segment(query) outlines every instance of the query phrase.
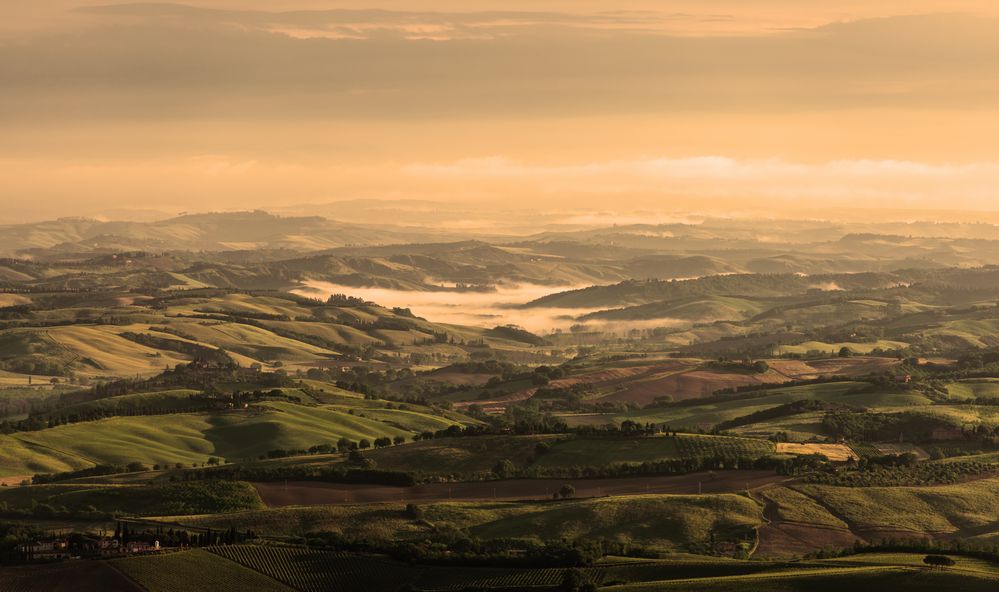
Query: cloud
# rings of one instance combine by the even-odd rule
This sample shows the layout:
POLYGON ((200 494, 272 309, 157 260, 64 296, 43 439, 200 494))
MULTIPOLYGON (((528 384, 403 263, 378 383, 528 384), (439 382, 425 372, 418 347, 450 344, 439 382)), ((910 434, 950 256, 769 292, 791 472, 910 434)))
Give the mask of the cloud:
POLYGON ((814 203, 926 203, 994 207, 999 125, 999 21, 994 7, 988 15, 889 16, 900 12, 973 7, 963 0, 807 3, 796 0, 675 0, 665 12, 659 0, 537 0, 530 11, 509 10, 494 0, 380 0, 378 11, 353 0, 290 0, 279 5, 267 0, 188 0, 193 6, 154 4, 90 7, 52 19, 21 18, 40 7, 79 5, 75 0, 12 3, 0 35, 0 193, 6 211, 103 207, 154 201, 185 208, 321 202, 344 198, 419 198, 452 202, 497 202, 569 210, 583 203, 597 211, 709 203, 717 209, 754 201, 790 207, 811 196, 814 203))
POLYGON ((985 162, 945 164, 892 160, 839 160, 817 163, 792 162, 781 159, 742 160, 724 156, 658 157, 556 165, 531 164, 495 155, 487 158, 463 159, 449 163, 415 163, 404 167, 404 173, 416 177, 446 179, 454 183, 501 182, 513 187, 543 187, 547 193, 639 193, 668 196, 737 197, 750 201, 765 198, 790 199, 794 198, 829 199, 853 205, 862 205, 869 200, 898 205, 941 203, 974 207, 989 207, 999 199, 999 163, 985 162))
POLYGON ((609 31, 592 25, 644 19, 643 15, 564 15, 548 13, 497 13, 441 14, 371 11, 288 13, 223 12, 146 5, 105 8, 115 16, 114 24, 56 33, 4 46, 0 56, 0 77, 6 90, 0 98, 0 119, 76 120, 294 118, 560 117, 613 113, 715 112, 770 113, 888 107, 898 109, 955 108, 992 108, 999 99, 999 81, 989 73, 999 58, 999 20, 950 15, 880 19, 765 36, 692 38, 627 29, 609 31))
POLYGON ((581 29, 657 31, 672 28, 678 23, 689 23, 701 20, 698 15, 652 11, 600 11, 581 13, 541 11, 481 10, 463 12, 368 9, 344 9, 275 11, 253 10, 222 10, 170 4, 114 4, 78 8, 79 13, 117 20, 127 18, 133 21, 225 25, 250 30, 285 34, 300 39, 367 39, 393 33, 403 38, 413 40, 425 39, 444 40, 497 38, 544 28, 577 28, 581 29))

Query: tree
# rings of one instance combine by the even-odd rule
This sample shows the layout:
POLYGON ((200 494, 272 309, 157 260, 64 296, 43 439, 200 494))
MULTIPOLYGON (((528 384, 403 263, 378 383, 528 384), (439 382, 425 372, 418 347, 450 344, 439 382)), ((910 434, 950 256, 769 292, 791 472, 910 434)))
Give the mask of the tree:
POLYGON ((942 568, 955 565, 955 561, 949 557, 942 555, 927 555, 923 560, 923 562, 933 568, 942 568))
POLYGON ((849 347, 845 346, 843 346, 839 351, 839 357, 845 358, 848 357, 852 356, 853 352, 852 351, 849 347))
POLYGON ((422 519, 424 514, 423 509, 419 505, 412 503, 407 503, 405 513, 407 517, 415 520, 422 519))
POLYGON ((573 568, 565 571, 559 590, 563 592, 589 592, 597 589, 595 585, 591 583, 583 571, 577 568, 573 568))
POLYGON ((563 484, 560 488, 557 494, 558 497, 565 498, 569 498, 573 497, 575 493, 575 489, 573 485, 569 484, 563 484))
POLYGON ((508 459, 502 459, 493 467, 492 471, 498 478, 507 478, 513 476, 516 470, 514 463, 508 459))
POLYGON ((352 450, 348 456, 347 464, 360 468, 369 469, 375 468, 376 464, 374 460, 366 457, 358 450, 352 450))
POLYGON ((361 439, 358 444, 359 449, 366 449, 371 448, 371 442, 367 439, 361 439))

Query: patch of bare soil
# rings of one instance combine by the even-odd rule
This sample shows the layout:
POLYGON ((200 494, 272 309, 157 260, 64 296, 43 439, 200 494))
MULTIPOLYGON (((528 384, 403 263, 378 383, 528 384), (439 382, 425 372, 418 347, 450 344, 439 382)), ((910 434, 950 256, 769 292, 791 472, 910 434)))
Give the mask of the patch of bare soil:
POLYGON ((775 522, 758 528, 759 543, 754 558, 785 558, 791 556, 801 556, 825 548, 840 548, 853 546, 856 540, 865 541, 848 530, 824 526, 787 522, 775 522))
POLYGON ((773 370, 795 380, 807 380, 838 375, 847 376, 862 376, 872 373, 887 372, 900 363, 896 358, 863 357, 859 356, 850 358, 835 358, 816 360, 769 360, 768 363, 773 370))
POLYGON ((8 487, 19 486, 22 481, 26 480, 30 481, 32 478, 31 474, 24 476, 16 476, 0 477, 0 487, 8 487))

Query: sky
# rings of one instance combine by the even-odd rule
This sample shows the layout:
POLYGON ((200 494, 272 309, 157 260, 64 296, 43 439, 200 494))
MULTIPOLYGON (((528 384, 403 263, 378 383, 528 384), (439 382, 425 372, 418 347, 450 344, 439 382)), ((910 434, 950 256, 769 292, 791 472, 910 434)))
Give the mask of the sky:
POLYGON ((198 211, 260 208, 308 211, 310 206, 346 200, 430 200, 460 207, 556 212, 575 219, 600 211, 599 220, 648 218, 684 211, 739 215, 840 216, 873 208, 917 219, 961 211, 969 221, 999 210, 999 12, 995 2, 959 0, 814 1, 810 0, 538 0, 527 2, 472 0, 283 0, 190 0, 186 3, 97 4, 72 0, 6 3, 0 33, 0 222, 14 222, 68 216, 139 217, 198 211))

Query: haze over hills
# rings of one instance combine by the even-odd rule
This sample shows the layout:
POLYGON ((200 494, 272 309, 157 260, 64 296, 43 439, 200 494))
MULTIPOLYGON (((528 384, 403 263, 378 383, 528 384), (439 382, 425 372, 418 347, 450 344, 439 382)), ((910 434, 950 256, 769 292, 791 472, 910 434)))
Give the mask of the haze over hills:
POLYGON ((208 285, 252 286, 257 275, 270 287, 283 281, 318 280, 337 284, 411 290, 430 290, 460 284, 482 287, 522 283, 571 286, 612 283, 626 279, 688 278, 731 273, 783 273, 826 274, 999 264, 999 241, 989 238, 990 225, 872 223, 860 226, 805 221, 786 221, 770 223, 768 235, 754 234, 748 221, 707 219, 695 224, 628 225, 567 232, 549 232, 519 237, 475 237, 464 231, 417 227, 371 226, 337 222, 318 217, 285 217, 259 212, 195 214, 153 222, 103 222, 79 218, 2 227, 0 253, 41 263, 65 262, 119 252, 172 253, 173 264, 161 258, 159 267, 183 273, 195 258, 185 252, 217 252, 226 265, 244 267, 227 279, 212 279, 211 265, 189 270, 208 285))
POLYGON ((999 591, 999 31, 999 4, 982 0, 670 0, 283 0, 194 0, 93 5, 84 0, 6 2, 0 29, 0 592, 923 592, 999 591))
POLYGON ((245 212, 192 214, 151 222, 101 221, 90 219, 65 219, 0 227, 0 252, 10 255, 35 251, 77 253, 127 251, 166 251, 170 250, 221 251, 262 249, 312 251, 353 244, 379 244, 395 242, 422 242, 440 236, 451 236, 445 231, 403 229, 386 225, 370 226, 340 223, 316 216, 306 217, 280 217, 256 211, 245 212))

